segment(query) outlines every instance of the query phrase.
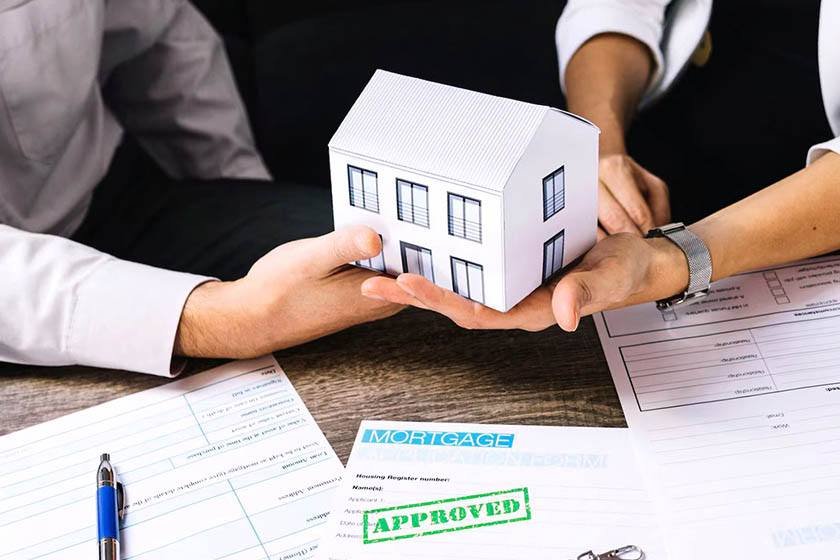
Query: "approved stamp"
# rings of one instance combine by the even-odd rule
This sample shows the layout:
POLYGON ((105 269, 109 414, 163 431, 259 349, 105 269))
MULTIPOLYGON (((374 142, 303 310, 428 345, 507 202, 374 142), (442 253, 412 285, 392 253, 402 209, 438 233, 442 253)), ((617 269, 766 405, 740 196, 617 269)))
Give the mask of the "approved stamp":
POLYGON ((528 488, 512 489, 391 507, 368 510, 363 513, 363 543, 368 544, 443 533, 529 520, 531 516, 528 488))

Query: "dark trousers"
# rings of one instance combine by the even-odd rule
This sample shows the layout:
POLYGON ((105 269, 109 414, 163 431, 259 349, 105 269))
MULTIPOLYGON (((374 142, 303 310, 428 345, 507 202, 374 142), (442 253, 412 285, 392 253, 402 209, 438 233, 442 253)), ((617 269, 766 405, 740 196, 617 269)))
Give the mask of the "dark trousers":
POLYGON ((108 174, 96 190, 87 217, 74 237, 77 241, 124 259, 172 270, 212 276, 227 280, 243 277, 257 259, 278 245, 292 240, 324 234, 332 229, 330 190, 281 181, 276 182, 249 180, 173 180, 166 177, 135 143, 129 139, 119 147, 108 174))

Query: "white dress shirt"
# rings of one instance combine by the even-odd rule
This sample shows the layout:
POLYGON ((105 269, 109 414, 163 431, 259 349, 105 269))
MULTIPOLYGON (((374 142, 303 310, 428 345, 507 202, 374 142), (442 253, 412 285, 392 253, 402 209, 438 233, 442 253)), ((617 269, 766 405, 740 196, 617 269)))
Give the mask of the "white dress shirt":
MULTIPOLYGON (((649 48, 655 62, 655 69, 648 89, 642 101, 643 107, 665 93, 683 71, 708 26, 712 8, 712 0, 569 0, 556 28, 556 34, 561 84, 565 90, 565 71, 572 56, 587 40, 601 33, 621 33, 637 39, 649 48)), ((822 0, 820 12, 818 53, 823 103, 834 137, 812 147, 805 158, 808 164, 828 151, 840 152, 840 30, 840 0, 822 0)), ((758 14, 755 24, 762 25, 758 14)))
POLYGON ((0 361, 47 365, 82 364, 169 375, 173 343, 183 305, 192 288, 208 279, 123 261, 68 240, 84 219, 95 186, 103 178, 124 131, 130 132, 172 178, 270 178, 256 148, 220 39, 202 16, 185 0, 0 0, 0 272, 0 361))

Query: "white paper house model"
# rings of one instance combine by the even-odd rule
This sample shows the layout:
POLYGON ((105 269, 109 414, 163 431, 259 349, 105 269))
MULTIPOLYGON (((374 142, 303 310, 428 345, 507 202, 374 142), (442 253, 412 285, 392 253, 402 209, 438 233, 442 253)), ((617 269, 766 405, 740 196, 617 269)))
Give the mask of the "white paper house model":
POLYGON ((556 109, 483 94, 377 70, 329 143, 335 227, 364 223, 381 234, 384 247, 382 255, 356 264, 395 275, 405 272, 421 274, 437 284, 502 312, 510 309, 550 277, 590 248, 596 241, 597 213, 598 129, 586 120, 556 109))

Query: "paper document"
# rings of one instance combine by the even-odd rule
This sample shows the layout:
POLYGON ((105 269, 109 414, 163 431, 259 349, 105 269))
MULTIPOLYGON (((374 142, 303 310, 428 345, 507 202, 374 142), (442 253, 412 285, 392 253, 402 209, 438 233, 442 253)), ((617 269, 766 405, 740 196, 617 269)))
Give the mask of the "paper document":
POLYGON ((840 257, 827 257, 740 275, 714 284, 709 297, 664 315, 652 303, 597 315, 596 324, 627 419, 662 512, 672 558, 690 559, 794 559, 839 557, 840 543, 840 257))
POLYGON ((632 543, 644 549, 649 560, 663 559, 652 507, 639 475, 627 429, 546 427, 365 421, 361 425, 317 557, 331 560, 416 558, 455 559, 507 559, 516 558, 566 560, 591 549, 599 553, 632 543))
POLYGON ((286 558, 306 559, 314 552, 343 468, 283 371, 271 356, 256 360, 236 362, 144 392, 138 393, 0 438, 0 560, 74 560, 97 557, 95 478, 100 453, 107 451, 127 491, 128 508, 122 531, 122 559, 259 560, 286 558))

